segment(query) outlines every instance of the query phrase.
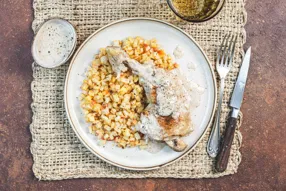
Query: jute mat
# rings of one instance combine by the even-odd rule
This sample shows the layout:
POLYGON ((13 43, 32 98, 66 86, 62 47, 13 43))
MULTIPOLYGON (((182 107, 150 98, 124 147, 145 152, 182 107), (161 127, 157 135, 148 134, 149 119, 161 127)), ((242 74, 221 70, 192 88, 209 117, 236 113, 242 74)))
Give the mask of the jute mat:
MULTIPOLYGON (((33 115, 33 121, 30 127, 33 140, 31 146, 34 161, 33 170, 36 177, 41 180, 54 180, 76 178, 100 177, 121 178, 133 178, 160 177, 165 178, 169 177, 176 178, 213 178, 236 173, 242 156, 239 151, 242 138, 238 129, 237 129, 232 147, 230 160, 227 171, 221 173, 215 173, 213 168, 214 164, 214 160, 208 157, 206 150, 206 145, 210 129, 204 138, 197 146, 194 150, 180 160, 173 164, 157 170, 142 172, 137 172, 125 170, 115 167, 99 159, 83 146, 73 131, 67 119, 64 107, 64 100, 63 93, 65 78, 69 63, 54 69, 45 69, 33 63, 33 78, 32 87, 33 101, 32 105, 33 115)), ((169 9, 165 0, 34 0, 35 19, 33 23, 34 32, 45 21, 50 18, 64 18, 71 22, 76 28, 79 44, 97 29, 113 21, 124 18, 135 17, 149 17, 164 20, 172 23, 178 26, 195 38, 195 39, 203 48, 212 63, 214 64, 216 51, 222 41, 223 36, 228 33, 231 33, 239 35, 238 41, 235 53, 234 65, 227 79, 227 85, 224 97, 221 121, 222 128, 224 128, 227 117, 230 110, 227 106, 237 75, 243 52, 242 47, 245 40, 245 34, 244 25, 246 21, 246 13, 244 7, 244 0, 226 0, 226 4, 219 15, 207 22, 196 24, 192 24, 178 20, 169 9)), ((238 126, 240 126, 241 121, 240 119, 238 126)))

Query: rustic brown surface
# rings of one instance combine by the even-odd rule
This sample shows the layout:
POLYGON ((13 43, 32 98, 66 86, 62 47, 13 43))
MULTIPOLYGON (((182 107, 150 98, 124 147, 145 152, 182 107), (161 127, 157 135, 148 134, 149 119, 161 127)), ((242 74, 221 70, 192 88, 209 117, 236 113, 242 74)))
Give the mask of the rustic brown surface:
POLYGON ((32 80, 32 70, 31 66, 32 60, 30 49, 33 33, 30 27, 33 18, 32 5, 32 0, 0 0, 0 7, 0 88, 1 92, 0 105, 0 190, 139 190, 244 190, 286 190, 286 147, 284 147, 286 127, 286 66, 285 62, 286 32, 286 7, 285 0, 272 0, 268 1, 252 0, 247 1, 248 23, 246 27, 247 33, 247 43, 245 47, 252 46, 253 56, 243 107, 244 119, 242 127, 243 143, 241 150, 243 158, 237 174, 216 179, 187 180, 163 179, 80 179, 46 182, 36 180, 32 172, 32 157, 30 151, 31 136, 29 129, 32 115, 30 107, 31 97, 30 84, 32 80))

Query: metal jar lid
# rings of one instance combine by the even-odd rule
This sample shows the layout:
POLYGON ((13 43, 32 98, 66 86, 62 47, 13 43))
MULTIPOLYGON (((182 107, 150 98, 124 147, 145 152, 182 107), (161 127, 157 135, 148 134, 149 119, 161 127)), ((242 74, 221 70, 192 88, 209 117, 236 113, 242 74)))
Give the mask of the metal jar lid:
POLYGON ((53 68, 61 65, 69 60, 74 51, 76 47, 77 37, 76 32, 72 24, 65 20, 61 19, 51 19, 44 23, 40 28, 35 36, 32 47, 32 54, 34 59, 36 63, 43 67, 48 68, 53 68))

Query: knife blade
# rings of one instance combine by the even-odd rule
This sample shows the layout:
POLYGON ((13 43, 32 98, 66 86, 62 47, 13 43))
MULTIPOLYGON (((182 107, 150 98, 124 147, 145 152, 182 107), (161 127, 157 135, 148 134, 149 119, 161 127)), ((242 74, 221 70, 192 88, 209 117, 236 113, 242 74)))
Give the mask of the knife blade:
MULTIPOLYGON (((251 50, 251 46, 247 51, 244 58, 239 74, 237 79, 233 93, 231 99, 230 106, 238 110, 240 109, 242 103, 244 91, 247 79, 249 67, 250 62, 251 50)), ((237 115, 233 116, 237 118, 237 115)))
POLYGON ((236 125, 237 119, 242 102, 246 83, 248 75, 251 53, 251 46, 247 51, 244 57, 240 70, 230 102, 230 107, 232 107, 231 117, 229 118, 225 131, 218 155, 217 154, 217 159, 215 167, 218 172, 222 172, 226 170, 230 154, 231 147, 233 140, 236 127, 236 125))

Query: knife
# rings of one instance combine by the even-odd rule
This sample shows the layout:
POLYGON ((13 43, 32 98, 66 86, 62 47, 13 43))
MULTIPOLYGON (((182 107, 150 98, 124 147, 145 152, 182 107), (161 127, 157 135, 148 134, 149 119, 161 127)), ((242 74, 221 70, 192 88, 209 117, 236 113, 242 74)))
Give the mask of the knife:
POLYGON ((247 79, 250 61, 251 51, 251 46, 247 51, 244 58, 235 86, 231 99, 230 104, 230 106, 232 109, 231 115, 228 121, 221 145, 220 144, 220 149, 218 154, 216 163, 215 167, 218 172, 222 172, 226 170, 230 154, 232 144, 236 127, 236 124, 240 108, 242 103, 244 91, 247 79))

